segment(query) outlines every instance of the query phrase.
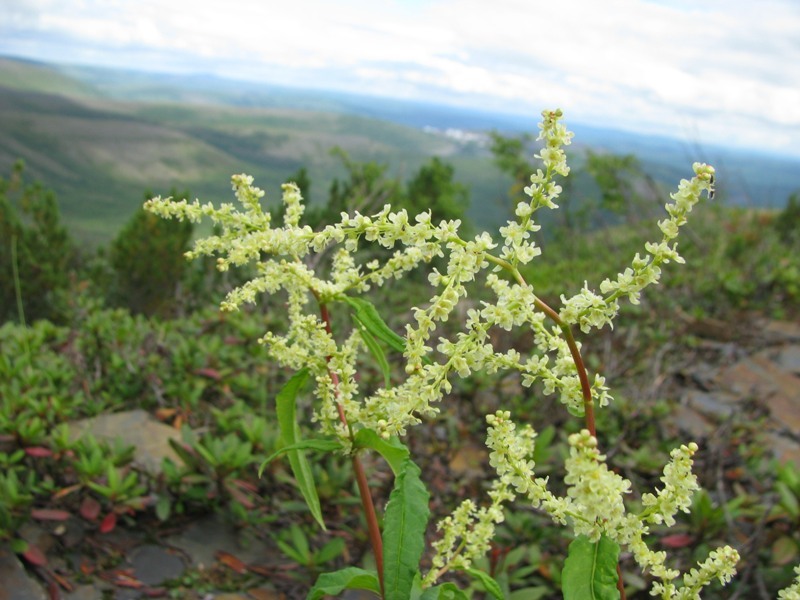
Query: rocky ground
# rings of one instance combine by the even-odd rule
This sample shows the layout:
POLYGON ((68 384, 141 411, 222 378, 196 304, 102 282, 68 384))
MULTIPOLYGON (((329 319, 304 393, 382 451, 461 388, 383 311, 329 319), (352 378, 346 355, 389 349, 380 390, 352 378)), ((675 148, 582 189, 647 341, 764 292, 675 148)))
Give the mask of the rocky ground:
MULTIPOLYGON (((10 550, 0 548, 0 600, 136 600, 141 598, 186 597, 171 595, 164 582, 183 579, 190 590, 193 579, 202 580, 190 597, 205 600, 270 600, 287 597, 285 586, 274 587, 277 579, 291 580, 290 566, 271 541, 254 537, 244 546, 240 535, 216 516, 206 516, 201 519, 177 524, 174 529, 154 536, 152 530, 118 527, 106 535, 88 530, 79 518, 31 523, 21 535, 47 553, 46 567, 26 566, 10 550), (245 591, 233 593, 212 590, 215 577, 221 590, 232 575, 248 582, 245 591), (96 556, 108 556, 108 568, 98 564, 96 556), (92 561, 86 559, 87 549, 91 551, 92 561)), ((765 416, 767 444, 780 460, 800 463, 800 324, 765 320, 743 327, 707 319, 687 324, 698 340, 692 352, 668 369, 654 365, 658 395, 678 400, 674 424, 683 433, 695 439, 712 437, 717 427, 738 411, 765 416)), ((118 437, 137 448, 137 464, 154 473, 164 456, 175 456, 167 441, 178 433, 140 410, 104 416, 74 425, 75 434, 86 431, 109 438, 118 437)), ((459 453, 451 466, 455 470, 463 457, 459 453)))

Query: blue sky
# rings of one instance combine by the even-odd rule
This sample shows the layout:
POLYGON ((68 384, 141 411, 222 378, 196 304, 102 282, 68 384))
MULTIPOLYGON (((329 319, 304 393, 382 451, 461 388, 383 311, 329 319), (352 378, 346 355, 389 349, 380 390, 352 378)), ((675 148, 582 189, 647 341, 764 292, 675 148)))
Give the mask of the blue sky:
POLYGON ((0 0, 0 54, 55 61, 176 72, 198 72, 303 87, 332 89, 530 114, 533 124, 542 108, 561 107, 569 120, 601 126, 664 134, 695 144, 733 146, 800 156, 800 0, 547 0, 415 0, 406 2, 373 0, 227 0, 223 3, 201 0, 0 0))

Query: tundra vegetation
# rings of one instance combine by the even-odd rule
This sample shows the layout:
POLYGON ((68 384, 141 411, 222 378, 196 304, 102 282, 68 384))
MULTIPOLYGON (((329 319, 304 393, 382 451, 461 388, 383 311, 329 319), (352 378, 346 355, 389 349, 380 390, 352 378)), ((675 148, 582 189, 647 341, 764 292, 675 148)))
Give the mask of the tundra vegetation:
MULTIPOLYGON (((497 164, 516 177, 511 193, 514 218, 495 233, 475 232, 458 214, 465 193, 446 164, 435 158, 406 186, 388 178, 380 164, 355 164, 343 155, 349 179, 335 182, 327 205, 310 209, 303 204, 304 173, 283 186, 282 205, 270 208, 249 175, 235 175, 231 180, 238 205, 189 202, 187 193, 149 199, 104 256, 82 257, 58 221, 57 204, 40 188, 23 186, 21 166, 0 189, 3 278, 2 374, 0 535, 31 563, 42 563, 35 545, 17 535, 26 520, 79 516, 102 531, 143 525, 151 517, 166 524, 209 509, 220 511, 247 534, 273 530, 279 548, 314 578, 306 597, 320 598, 354 588, 370 590, 382 598, 467 598, 480 593, 496 598, 617 598, 642 594, 670 598, 721 597, 769 588, 785 599, 800 597, 792 566, 799 559, 800 475, 792 464, 778 465, 762 446, 757 425, 745 418, 729 420, 727 452, 736 452, 738 473, 717 483, 737 489, 736 501, 719 490, 703 491, 693 469, 705 450, 703 442, 674 439, 669 403, 613 395, 600 366, 609 359, 591 350, 593 340, 616 340, 610 330, 635 331, 642 348, 664 342, 664 315, 753 309, 786 318, 800 295, 796 227, 796 198, 778 216, 712 208, 680 254, 676 240, 698 202, 714 193, 714 167, 697 162, 671 195, 654 241, 641 242, 635 160, 589 155, 585 167, 602 191, 597 207, 612 223, 600 232, 589 232, 591 214, 570 209, 560 235, 542 239, 541 221, 555 227, 560 221, 542 215, 557 208, 570 174, 565 148, 572 140, 559 111, 543 111, 536 164, 520 185, 524 146, 495 137, 497 164), (151 476, 131 466, 132 448, 111 447, 90 437, 71 439, 66 422, 130 406, 144 407, 182 431, 178 463, 165 459, 160 475, 151 476), (443 486, 449 471, 437 457, 467 440, 482 440, 487 450, 483 476, 443 486), (210 219, 214 231, 188 247, 196 223, 210 219), (219 289, 227 290, 218 315, 204 307, 219 289), (613 255, 631 248, 630 264, 617 272, 613 255), (667 275, 687 258, 689 275, 667 275), (296 494, 302 495, 309 517, 294 509, 296 494), (661 292, 643 297, 644 288, 660 282, 661 292), (600 281, 575 282, 574 271, 600 281)), ((641 363, 623 347, 615 385, 641 376, 641 363)))

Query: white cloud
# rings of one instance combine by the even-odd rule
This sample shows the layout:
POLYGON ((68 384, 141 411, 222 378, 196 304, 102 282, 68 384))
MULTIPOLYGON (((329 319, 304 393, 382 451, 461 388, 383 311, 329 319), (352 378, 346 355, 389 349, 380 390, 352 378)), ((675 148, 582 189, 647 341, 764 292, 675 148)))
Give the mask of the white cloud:
POLYGON ((414 2, 367 0, 220 1, 200 0, 0 0, 0 51, 13 51, 14 44, 30 53, 70 49, 70 57, 106 62, 138 60, 133 66, 168 69, 220 70, 220 74, 255 73, 286 83, 406 97, 432 93, 438 101, 538 112, 544 106, 561 105, 574 120, 677 135, 688 128, 704 132, 704 143, 753 145, 761 149, 800 151, 800 5, 794 0, 708 0, 701 3, 677 0, 562 0, 555 2, 520 0, 421 0, 414 2))

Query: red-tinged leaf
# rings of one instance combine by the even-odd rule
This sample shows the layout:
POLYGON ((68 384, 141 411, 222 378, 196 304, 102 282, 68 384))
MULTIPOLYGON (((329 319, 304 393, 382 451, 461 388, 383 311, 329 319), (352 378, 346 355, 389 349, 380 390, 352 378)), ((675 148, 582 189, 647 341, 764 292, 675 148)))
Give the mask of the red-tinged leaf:
POLYGON ((95 570, 95 565, 84 559, 81 562, 79 569, 82 574, 88 576, 93 574, 95 570))
POLYGON ((146 586, 145 584, 134 577, 125 573, 118 572, 114 574, 112 582, 115 586, 133 589, 140 589, 146 586))
POLYGON ((71 514, 65 510, 55 509, 33 509, 31 512, 31 517, 37 520, 64 521, 70 518, 71 514))
POLYGON ((725 477, 729 480, 737 480, 742 479, 746 472, 742 467, 737 467, 728 469, 724 473, 725 477))
POLYGON ((61 489, 54 493, 52 497, 55 500, 60 499, 76 491, 82 487, 81 484, 74 484, 76 485, 69 486, 61 489))
POLYGON ((54 579, 49 579, 48 582, 47 592, 50 600, 60 600, 61 596, 58 585, 54 579))
POLYGON ((255 503, 250 497, 234 486, 226 486, 231 496, 231 498, 240 504, 246 509, 251 510, 255 507, 255 503))
POLYGON ((162 598, 167 596, 168 592, 166 588, 159 587, 157 588, 149 588, 143 589, 141 593, 148 598, 162 598))
POLYGON ((251 482, 239 479, 233 479, 229 481, 242 489, 247 490, 254 493, 258 493, 258 486, 251 482))
POLYGON ((80 507, 80 513, 83 518, 89 521, 95 521, 98 517, 101 510, 101 506, 99 502, 91 496, 86 496, 83 500, 80 507))
POLYGON ((47 558, 40 548, 37 546, 29 543, 27 549, 22 554, 24 559, 31 564, 40 567, 47 565, 47 558))
POLYGON ((54 571, 50 571, 49 574, 52 576, 54 581, 63 589, 68 592, 74 591, 75 587, 67 578, 54 571))
POLYGON ((177 412, 177 408, 160 408, 155 411, 155 416, 157 420, 162 421, 167 421, 175 416, 177 412))
POLYGON ((24 449, 24 452, 30 456, 38 458, 51 457, 53 454, 52 450, 45 447, 36 446, 32 447, 28 447, 24 449))
POLYGON ((219 381, 223 377, 218 370, 210 368, 199 368, 194 371, 194 375, 202 376, 211 379, 215 381, 219 381))
POLYGON ((686 547, 690 545, 695 541, 694 537, 688 534, 673 534, 661 538, 660 541, 664 547, 676 549, 686 547))
POLYGON ((276 567, 272 567, 257 565, 252 565, 247 568, 250 572, 261 576, 265 578, 271 578, 275 576, 276 567))
POLYGON ((117 521, 117 516, 113 511, 104 517, 100 524, 99 531, 104 534, 112 531, 116 527, 117 521))
POLYGON ((248 568, 246 564, 234 555, 223 551, 218 551, 215 555, 216 559, 222 564, 239 574, 243 574, 247 572, 248 568))

